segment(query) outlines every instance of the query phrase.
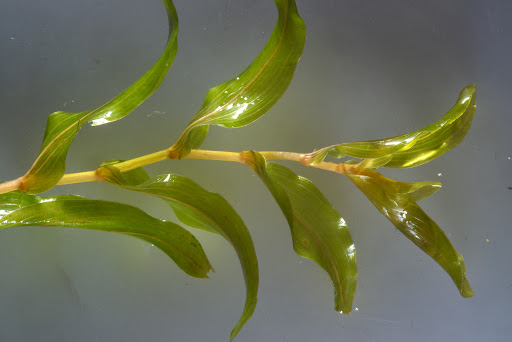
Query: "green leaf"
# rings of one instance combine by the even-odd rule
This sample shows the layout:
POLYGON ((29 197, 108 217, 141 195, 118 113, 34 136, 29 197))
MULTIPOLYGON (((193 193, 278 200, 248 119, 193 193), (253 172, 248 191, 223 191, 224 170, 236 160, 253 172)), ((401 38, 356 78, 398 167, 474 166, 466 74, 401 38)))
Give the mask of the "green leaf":
POLYGON ((17 191, 0 195, 0 229, 19 226, 51 226, 86 229, 126 234, 150 243, 157 247, 170 257, 183 271, 192 276, 200 278, 208 278, 207 274, 212 268, 198 240, 185 229, 174 223, 154 218, 137 208, 124 204, 113 202, 87 199, 82 197, 65 195, 50 197, 37 197, 17 191))
POLYGON ((189 153, 191 148, 198 148, 206 136, 208 129, 203 126, 212 125, 233 128, 244 126, 253 122, 263 115, 279 100, 286 90, 293 76, 296 65, 302 53, 305 41, 305 25, 297 11, 295 0, 274 0, 278 11, 278 19, 273 32, 264 48, 248 68, 236 77, 213 88, 208 91, 202 106, 173 148, 175 158, 183 158, 189 153))
MULTIPOLYGON (((117 177, 120 177, 118 181, 120 183, 128 185, 137 185, 146 181, 150 179, 150 177, 146 171, 141 167, 120 173, 118 170, 116 173, 117 177)), ((124 160, 107 160, 100 164, 100 168, 104 166, 114 166, 119 163, 124 162, 124 160)), ((118 169, 113 169, 116 170, 118 169)))
POLYGON ((156 196, 165 200, 171 207, 180 221, 192 227, 208 231, 222 236, 234 247, 239 259, 245 279, 246 289, 246 300, 244 310, 239 321, 231 333, 231 340, 235 337, 252 315, 256 306, 259 277, 257 259, 251 236, 244 223, 240 217, 228 202, 218 194, 207 191, 191 180, 183 176, 168 174, 155 177, 141 184, 135 186, 125 184, 119 170, 111 166, 99 168, 97 172, 103 180, 126 189, 156 196))
POLYGON ((385 216, 409 239, 431 257, 450 275, 463 297, 470 297, 474 294, 465 275, 465 266, 463 258, 452 245, 445 234, 437 224, 420 208, 416 202, 428 197, 440 189, 441 184, 437 182, 404 183, 389 179, 375 171, 360 168, 356 173, 350 173, 351 169, 346 168, 346 174, 353 183, 359 188, 381 213, 385 216))
POLYGON ((150 96, 161 84, 175 57, 177 50, 178 21, 176 11, 171 0, 163 0, 168 15, 169 25, 169 36, 165 50, 158 60, 141 78, 120 94, 105 104, 93 110, 77 113, 56 112, 49 116, 42 146, 38 157, 31 168, 22 179, 20 190, 33 194, 44 192, 54 186, 65 173, 65 161, 68 150, 78 131, 85 123, 90 122, 94 125, 100 125, 121 119, 126 116, 150 96))
POLYGON ((438 121, 421 129, 402 135, 386 139, 346 143, 327 147, 314 152, 310 156, 310 164, 318 164, 329 154, 339 158, 346 156, 364 159, 370 158, 375 159, 380 158, 377 167, 382 166, 392 168, 409 168, 424 164, 438 157, 456 146, 463 140, 470 128, 475 112, 476 91, 473 85, 469 85, 462 90, 455 105, 438 121), (382 163, 387 158, 386 162, 382 163))
POLYGON ((344 220, 313 183, 304 177, 298 176, 289 169, 279 164, 273 163, 266 163, 264 157, 257 152, 249 151, 244 154, 245 161, 260 177, 271 192, 284 214, 289 224, 292 235, 294 249, 298 255, 313 260, 329 274, 333 282, 335 293, 335 310, 344 313, 350 313, 356 288, 356 276, 357 276, 355 247, 353 243, 347 226, 344 220))

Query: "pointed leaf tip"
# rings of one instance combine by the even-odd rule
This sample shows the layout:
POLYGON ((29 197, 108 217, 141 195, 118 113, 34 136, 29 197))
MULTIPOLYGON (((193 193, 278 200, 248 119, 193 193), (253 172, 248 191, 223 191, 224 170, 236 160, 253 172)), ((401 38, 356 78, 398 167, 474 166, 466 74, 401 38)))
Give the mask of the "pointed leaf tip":
POLYGON ((329 274, 333 283, 335 295, 335 311, 346 313, 351 312, 353 299, 355 294, 357 273, 355 248, 345 221, 312 182, 305 178, 297 175, 287 168, 279 164, 273 163, 267 163, 262 155, 256 152, 248 151, 243 154, 244 162, 256 172, 270 191, 283 212, 289 224, 292 236, 294 249, 298 255, 313 260, 329 274))
POLYGON ((32 194, 41 193, 53 187, 65 173, 65 161, 67 153, 78 131, 85 123, 89 122, 94 126, 104 124, 118 120, 126 116, 158 89, 174 60, 177 50, 178 19, 172 0, 163 0, 167 12, 169 23, 169 34, 168 41, 163 53, 154 65, 137 81, 117 96, 98 108, 88 111, 77 113, 56 112, 49 116, 45 133, 40 153, 30 170, 24 175, 19 190, 32 194))
POLYGON ((426 198, 440 189, 440 183, 436 182, 405 183, 395 181, 385 177, 378 172, 366 169, 353 173, 347 167, 346 174, 349 178, 365 195, 383 215, 389 219, 397 229, 439 264, 451 277, 463 297, 472 297, 473 293, 465 274, 465 264, 463 259, 450 242, 448 238, 438 225, 419 207, 416 201, 426 198))
POLYGON ((194 228, 205 230, 222 236, 233 246, 239 258, 246 285, 246 300, 243 312, 231 335, 233 339, 251 317, 255 309, 259 282, 258 265, 254 246, 249 231, 240 217, 230 204, 220 195, 206 190, 188 178, 174 174, 160 175, 137 185, 129 185, 124 183, 124 179, 117 169, 111 166, 105 166, 101 168, 103 180, 125 189, 156 196, 166 201, 171 207, 180 221, 194 228))
POLYGON ((454 106, 438 121, 421 129, 402 135, 385 139, 347 143, 323 148, 310 154, 312 165, 323 161, 328 153, 338 158, 346 156, 364 159, 370 169, 379 167, 398 168, 410 168, 424 164, 440 156, 449 150, 455 147, 463 140, 470 128, 475 112, 476 91, 473 84, 462 89, 454 106))
POLYGON ((17 191, 0 195, 0 229, 19 226, 54 226, 58 227, 87 229, 125 234, 150 243, 157 247, 173 260, 183 271, 192 276, 200 278, 207 278, 209 272, 212 268, 198 240, 190 233, 179 225, 150 216, 138 208, 124 204, 107 201, 93 200, 77 196, 64 195, 51 197, 37 197, 17 191))
POLYGON ((241 127, 250 124, 265 114, 282 96, 291 82, 297 63, 301 56, 305 41, 305 25, 297 11, 295 0, 276 0, 275 3, 278 10, 278 19, 275 27, 265 47, 247 69, 234 78, 208 90, 204 101, 199 111, 173 147, 177 158, 182 158, 188 154, 192 148, 198 148, 206 137, 208 124, 231 128, 241 127))

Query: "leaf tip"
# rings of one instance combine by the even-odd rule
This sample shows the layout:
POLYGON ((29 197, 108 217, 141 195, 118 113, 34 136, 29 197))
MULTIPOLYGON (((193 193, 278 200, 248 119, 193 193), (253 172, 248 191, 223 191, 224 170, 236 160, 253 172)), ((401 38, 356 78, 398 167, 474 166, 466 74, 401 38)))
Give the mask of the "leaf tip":
POLYGON ((340 307, 336 307, 335 310, 336 311, 341 314, 347 315, 351 313, 352 310, 351 307, 347 309, 344 310, 339 308, 340 307))
POLYGON ((468 280, 465 277, 459 290, 461 294, 461 296, 465 298, 469 298, 474 296, 474 292, 473 290, 469 284, 468 280))
POLYGON ((347 291, 344 293, 339 293, 335 287, 335 311, 336 311, 341 314, 350 314, 352 311, 352 302, 355 292, 355 288, 354 286, 354 291, 347 291))
POLYGON ((248 319, 243 319, 241 318, 239 322, 237 324, 233 329, 230 335, 230 342, 232 342, 236 337, 240 331, 244 326, 248 319))

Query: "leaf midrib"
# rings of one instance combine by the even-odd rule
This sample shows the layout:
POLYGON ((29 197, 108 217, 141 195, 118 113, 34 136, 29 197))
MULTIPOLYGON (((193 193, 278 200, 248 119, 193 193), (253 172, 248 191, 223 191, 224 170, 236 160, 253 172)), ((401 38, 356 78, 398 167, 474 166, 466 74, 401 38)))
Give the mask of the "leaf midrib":
MULTIPOLYGON (((253 78, 229 101, 222 106, 217 108, 212 112, 203 116, 190 124, 188 129, 190 129, 198 125, 203 121, 204 121, 218 113, 223 110, 227 106, 234 103, 242 93, 248 90, 252 84, 256 81, 259 76, 273 59, 275 55, 281 46, 288 27, 289 9, 289 1, 287 1, 284 27, 278 43, 271 55, 253 78)), ((219 93, 210 103, 214 102, 223 92, 219 92, 219 93)), ((224 118, 221 116, 216 119, 224 118)))
MULTIPOLYGON (((310 234, 312 236, 323 251, 326 252, 327 259, 330 263, 332 268, 334 271, 336 278, 337 285, 340 290, 340 298, 342 302, 342 307, 344 304, 344 300, 343 296, 344 290, 342 287, 342 282, 333 257, 325 243, 315 234, 314 234, 312 229, 298 216, 296 210, 292 209, 292 214, 303 226, 310 234)), ((343 250, 345 255, 348 260, 350 260, 344 248, 343 250)), ((287 191, 290 191, 288 187, 287 191)))
MULTIPOLYGON (((203 212, 201 211, 196 207, 183 201, 178 200, 167 195, 157 194, 150 192, 142 190, 132 188, 132 190, 150 195, 155 196, 161 197, 167 200, 173 201, 183 205, 193 210, 193 211, 198 213, 216 226, 223 237, 225 237, 234 247, 233 240, 226 233, 218 223, 212 218, 203 212)), ((166 188, 160 187, 152 187, 152 189, 163 190, 163 191, 167 190, 166 188)))
MULTIPOLYGON (((89 118, 106 107, 118 98, 116 96, 103 105, 95 109, 90 111, 82 117, 75 121, 70 125, 62 131, 49 143, 46 146, 40 153, 33 165, 40 165, 36 168, 32 167, 27 173, 36 172, 42 169, 47 163, 51 161, 51 157, 55 151, 59 148, 61 144, 59 141, 61 136, 62 136, 66 133, 74 126, 78 123, 78 126, 81 127, 81 122, 88 122, 88 118, 89 118), (53 149, 52 153, 48 156, 44 157, 46 158, 42 163, 38 164, 39 160, 42 158, 49 148, 53 149), (55 147, 54 145, 57 143, 55 147)), ((139 90, 144 84, 143 82, 136 87, 135 87, 129 92, 120 98, 118 100, 120 104, 126 100, 130 96, 135 92, 139 90)), ((165 55, 169 49, 170 51, 175 41, 175 35, 171 34, 164 50, 165 55)), ((149 71, 145 78, 149 78, 155 73, 157 68, 152 67, 149 71)), ((66 113, 69 114, 80 114, 78 113, 66 113)))
MULTIPOLYGON (((202 266, 178 248, 157 237, 142 233, 132 232, 128 232, 109 230, 103 230, 95 228, 70 227, 70 228, 85 229, 95 231, 104 232, 119 233, 129 235, 138 235, 148 237, 156 240, 161 242, 170 248, 174 250, 189 260, 199 268, 202 269, 202 266)), ((36 203, 21 208, 3 217, 0 221, 0 223, 4 222, 10 215, 16 213, 16 211, 35 206, 44 204, 42 203, 36 203)), ((103 216, 87 216, 86 219, 93 219, 97 218, 106 219, 110 218, 113 219, 120 219, 120 216, 111 216, 105 215, 103 216)), ((36 214, 29 216, 19 223, 26 225, 34 225, 36 224, 30 223, 24 223, 25 221, 29 221, 35 217, 42 215, 40 214, 36 214)), ((133 217, 129 219, 132 221, 137 221, 143 224, 147 224, 144 221, 133 217)), ((56 223, 60 222, 63 223, 67 222, 73 225, 73 222, 68 220, 55 220, 57 221, 52 223, 56 223)), ((46 210, 45 213, 58 212, 58 209, 52 209, 50 210, 46 210)), ((36 225, 49 225, 50 224, 40 224, 38 221, 36 225)), ((152 219, 159 220, 154 218, 152 219)))

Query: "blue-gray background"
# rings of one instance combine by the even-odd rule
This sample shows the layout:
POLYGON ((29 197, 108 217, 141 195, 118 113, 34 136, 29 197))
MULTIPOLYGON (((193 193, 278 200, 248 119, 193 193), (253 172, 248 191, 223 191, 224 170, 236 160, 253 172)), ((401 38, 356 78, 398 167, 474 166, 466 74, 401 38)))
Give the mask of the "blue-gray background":
MULTIPOLYGON (((260 267, 259 303, 253 317, 239 335, 237 341, 500 341, 511 339, 512 276, 511 257, 512 151, 510 102, 512 89, 512 3, 506 0, 456 1, 327 1, 299 0, 298 8, 307 25, 306 47, 289 90, 267 116, 248 127, 232 130, 213 128, 203 148, 236 151, 251 149, 307 152, 330 144, 395 136, 424 126, 440 118, 452 105, 465 85, 477 83, 477 112, 470 133, 460 146, 425 166, 383 173, 403 181, 440 180, 444 189, 421 204, 443 228, 466 261, 468 277, 476 296, 463 300, 445 272, 404 237, 342 176, 291 164, 285 164, 314 181, 347 221, 358 251, 358 287, 352 315, 340 315, 333 310, 333 293, 329 278, 315 263, 294 254, 287 223, 266 189, 246 166, 210 161, 168 161, 147 167, 153 175, 172 172, 189 176, 205 188, 223 194, 241 214, 253 236, 260 267)), ((0 341, 226 341, 242 309, 245 291, 241 272, 233 249, 219 237, 196 231, 216 271, 209 279, 194 279, 184 274, 159 250, 133 238, 113 234, 52 228, 19 228, 0 231, 0 341)), ((43 135, 47 116, 56 110, 81 111, 99 106, 136 80, 159 57, 166 39, 167 24, 163 5, 157 0, 49 0, 43 1, 1 0, 0 11, 0 179, 7 180, 21 176, 35 160, 43 135)), ((175 0, 180 20, 179 51, 173 66, 158 92, 122 121, 97 127, 83 127, 68 155, 68 172, 91 170, 105 159, 127 159, 169 147, 199 108, 207 89, 236 75, 251 62, 267 41, 277 18, 273 0, 175 0)), ((156 199, 125 192, 101 183, 57 187, 50 194, 70 193, 138 205, 159 218, 175 219, 167 206, 156 199)))

